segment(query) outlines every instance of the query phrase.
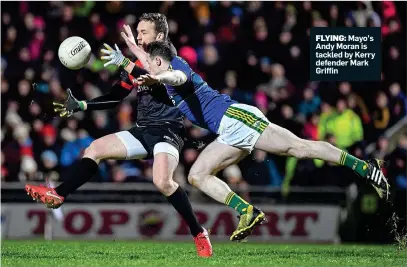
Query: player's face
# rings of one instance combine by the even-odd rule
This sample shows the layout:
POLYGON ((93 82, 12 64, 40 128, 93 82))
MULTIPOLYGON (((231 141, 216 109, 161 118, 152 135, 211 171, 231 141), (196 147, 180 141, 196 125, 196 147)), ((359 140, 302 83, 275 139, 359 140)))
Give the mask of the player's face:
POLYGON ((160 71, 160 67, 158 63, 159 63, 157 56, 156 58, 151 58, 149 54, 147 57, 147 61, 149 66, 149 70, 151 74, 155 75, 159 73, 160 71))
POLYGON ((138 46, 142 48, 145 51, 146 46, 150 43, 156 40, 157 36, 157 32, 155 30, 155 26, 153 22, 149 21, 140 21, 137 27, 137 38, 138 46))

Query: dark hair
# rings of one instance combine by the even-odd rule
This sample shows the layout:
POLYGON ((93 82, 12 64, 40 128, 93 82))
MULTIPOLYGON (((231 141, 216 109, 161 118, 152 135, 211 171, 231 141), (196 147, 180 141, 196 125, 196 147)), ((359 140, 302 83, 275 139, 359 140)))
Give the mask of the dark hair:
POLYGON ((148 21, 154 23, 156 33, 163 33, 164 35, 164 40, 167 40, 168 36, 169 29, 168 26, 167 19, 165 15, 160 13, 145 13, 140 17, 140 21, 148 21))
POLYGON ((147 53, 153 58, 157 56, 158 56, 169 62, 173 61, 172 60, 176 55, 171 47, 167 42, 158 41, 154 41, 147 45, 147 53))

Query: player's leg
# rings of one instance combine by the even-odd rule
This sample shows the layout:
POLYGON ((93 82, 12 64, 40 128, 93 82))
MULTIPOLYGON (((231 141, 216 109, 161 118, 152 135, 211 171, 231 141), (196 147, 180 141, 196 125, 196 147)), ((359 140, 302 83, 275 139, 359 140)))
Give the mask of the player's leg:
POLYGON ((144 158, 147 154, 147 153, 142 144, 132 135, 127 131, 123 131, 115 134, 111 134, 100 138, 92 142, 88 148, 85 151, 82 159, 70 167, 69 180, 62 183, 56 188, 41 187, 29 185, 26 185, 26 190, 34 199, 43 203, 50 208, 58 208, 67 196, 92 178, 93 175, 96 174, 100 160, 109 158, 110 159, 144 158))
POLYGON ((203 229, 197 220, 192 210, 191 205, 185 192, 173 179, 173 174, 178 164, 179 155, 178 154, 178 150, 169 143, 161 142, 156 144, 154 148, 153 182, 161 193, 166 196, 168 200, 181 215, 189 225, 191 233, 194 237, 204 230, 203 229))
POLYGON ((255 226, 256 226, 265 220, 265 214, 247 202, 231 190, 227 184, 215 176, 217 172, 239 161, 249 154, 247 151, 221 143, 215 140, 203 150, 193 165, 188 176, 188 181, 193 185, 218 202, 223 203, 233 208, 239 212, 240 216, 240 221, 237 229, 232 235, 230 239, 234 241, 243 239, 251 233, 255 226))
POLYGON ((323 160, 342 165, 352 169, 360 176, 368 179, 378 193, 380 197, 388 197, 389 186, 385 177, 380 169, 380 165, 378 160, 363 161, 332 145, 327 142, 321 141, 312 141, 299 138, 290 131, 275 124, 271 124, 266 128, 257 141, 255 148, 263 150, 270 153, 293 156, 300 159, 309 158, 314 158, 323 160))
POLYGON ((165 142, 159 142, 154 147, 153 181, 159 190, 167 199, 179 213, 188 225, 196 245, 198 255, 202 257, 208 257, 212 256, 212 248, 207 231, 200 225, 194 213, 186 193, 181 186, 178 185, 173 179, 173 174, 178 164, 179 157, 179 153, 177 148, 170 144, 165 142))
POLYGON ((135 158, 134 151, 137 150, 137 155, 140 158, 145 157, 146 153, 147 153, 141 143, 127 131, 115 133, 100 138, 92 142, 85 150, 82 159, 75 165, 71 167, 71 174, 68 180, 59 185, 55 190, 61 196, 66 197, 88 181, 95 175, 98 170, 98 165, 102 159, 116 159, 123 160, 129 157, 128 151, 133 150, 132 158, 135 158))

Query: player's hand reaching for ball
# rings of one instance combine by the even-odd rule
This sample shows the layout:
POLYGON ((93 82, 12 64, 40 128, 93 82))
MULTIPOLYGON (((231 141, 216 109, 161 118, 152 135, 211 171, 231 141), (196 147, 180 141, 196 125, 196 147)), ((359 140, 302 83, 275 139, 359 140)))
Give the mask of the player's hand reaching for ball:
POLYGON ((158 78, 154 75, 150 74, 144 74, 146 75, 142 75, 137 78, 137 84, 140 85, 150 86, 152 85, 160 82, 158 78))
POLYGON ((104 56, 101 57, 102 60, 109 61, 104 64, 104 68, 110 65, 116 65, 120 67, 126 68, 130 63, 131 61, 123 55, 121 51, 115 43, 115 46, 116 50, 115 50, 107 44, 104 44, 104 45, 106 49, 101 49, 101 51, 104 56))
POLYGON ((59 102, 57 101, 53 102, 54 111, 61 117, 68 117, 72 116, 74 112, 86 110, 87 105, 85 101, 80 101, 75 98, 72 94, 71 90, 67 89, 68 96, 66 101, 64 102, 59 102))

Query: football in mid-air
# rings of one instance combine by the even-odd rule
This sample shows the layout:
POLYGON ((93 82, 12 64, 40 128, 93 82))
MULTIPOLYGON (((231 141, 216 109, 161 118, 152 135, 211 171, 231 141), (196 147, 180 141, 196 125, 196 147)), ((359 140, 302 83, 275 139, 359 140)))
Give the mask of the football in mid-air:
POLYGON ((81 68, 87 64, 90 58, 91 54, 91 48, 88 42, 84 39, 75 35, 64 40, 59 47, 58 52, 58 56, 62 64, 66 67, 72 70, 77 70, 81 68))

